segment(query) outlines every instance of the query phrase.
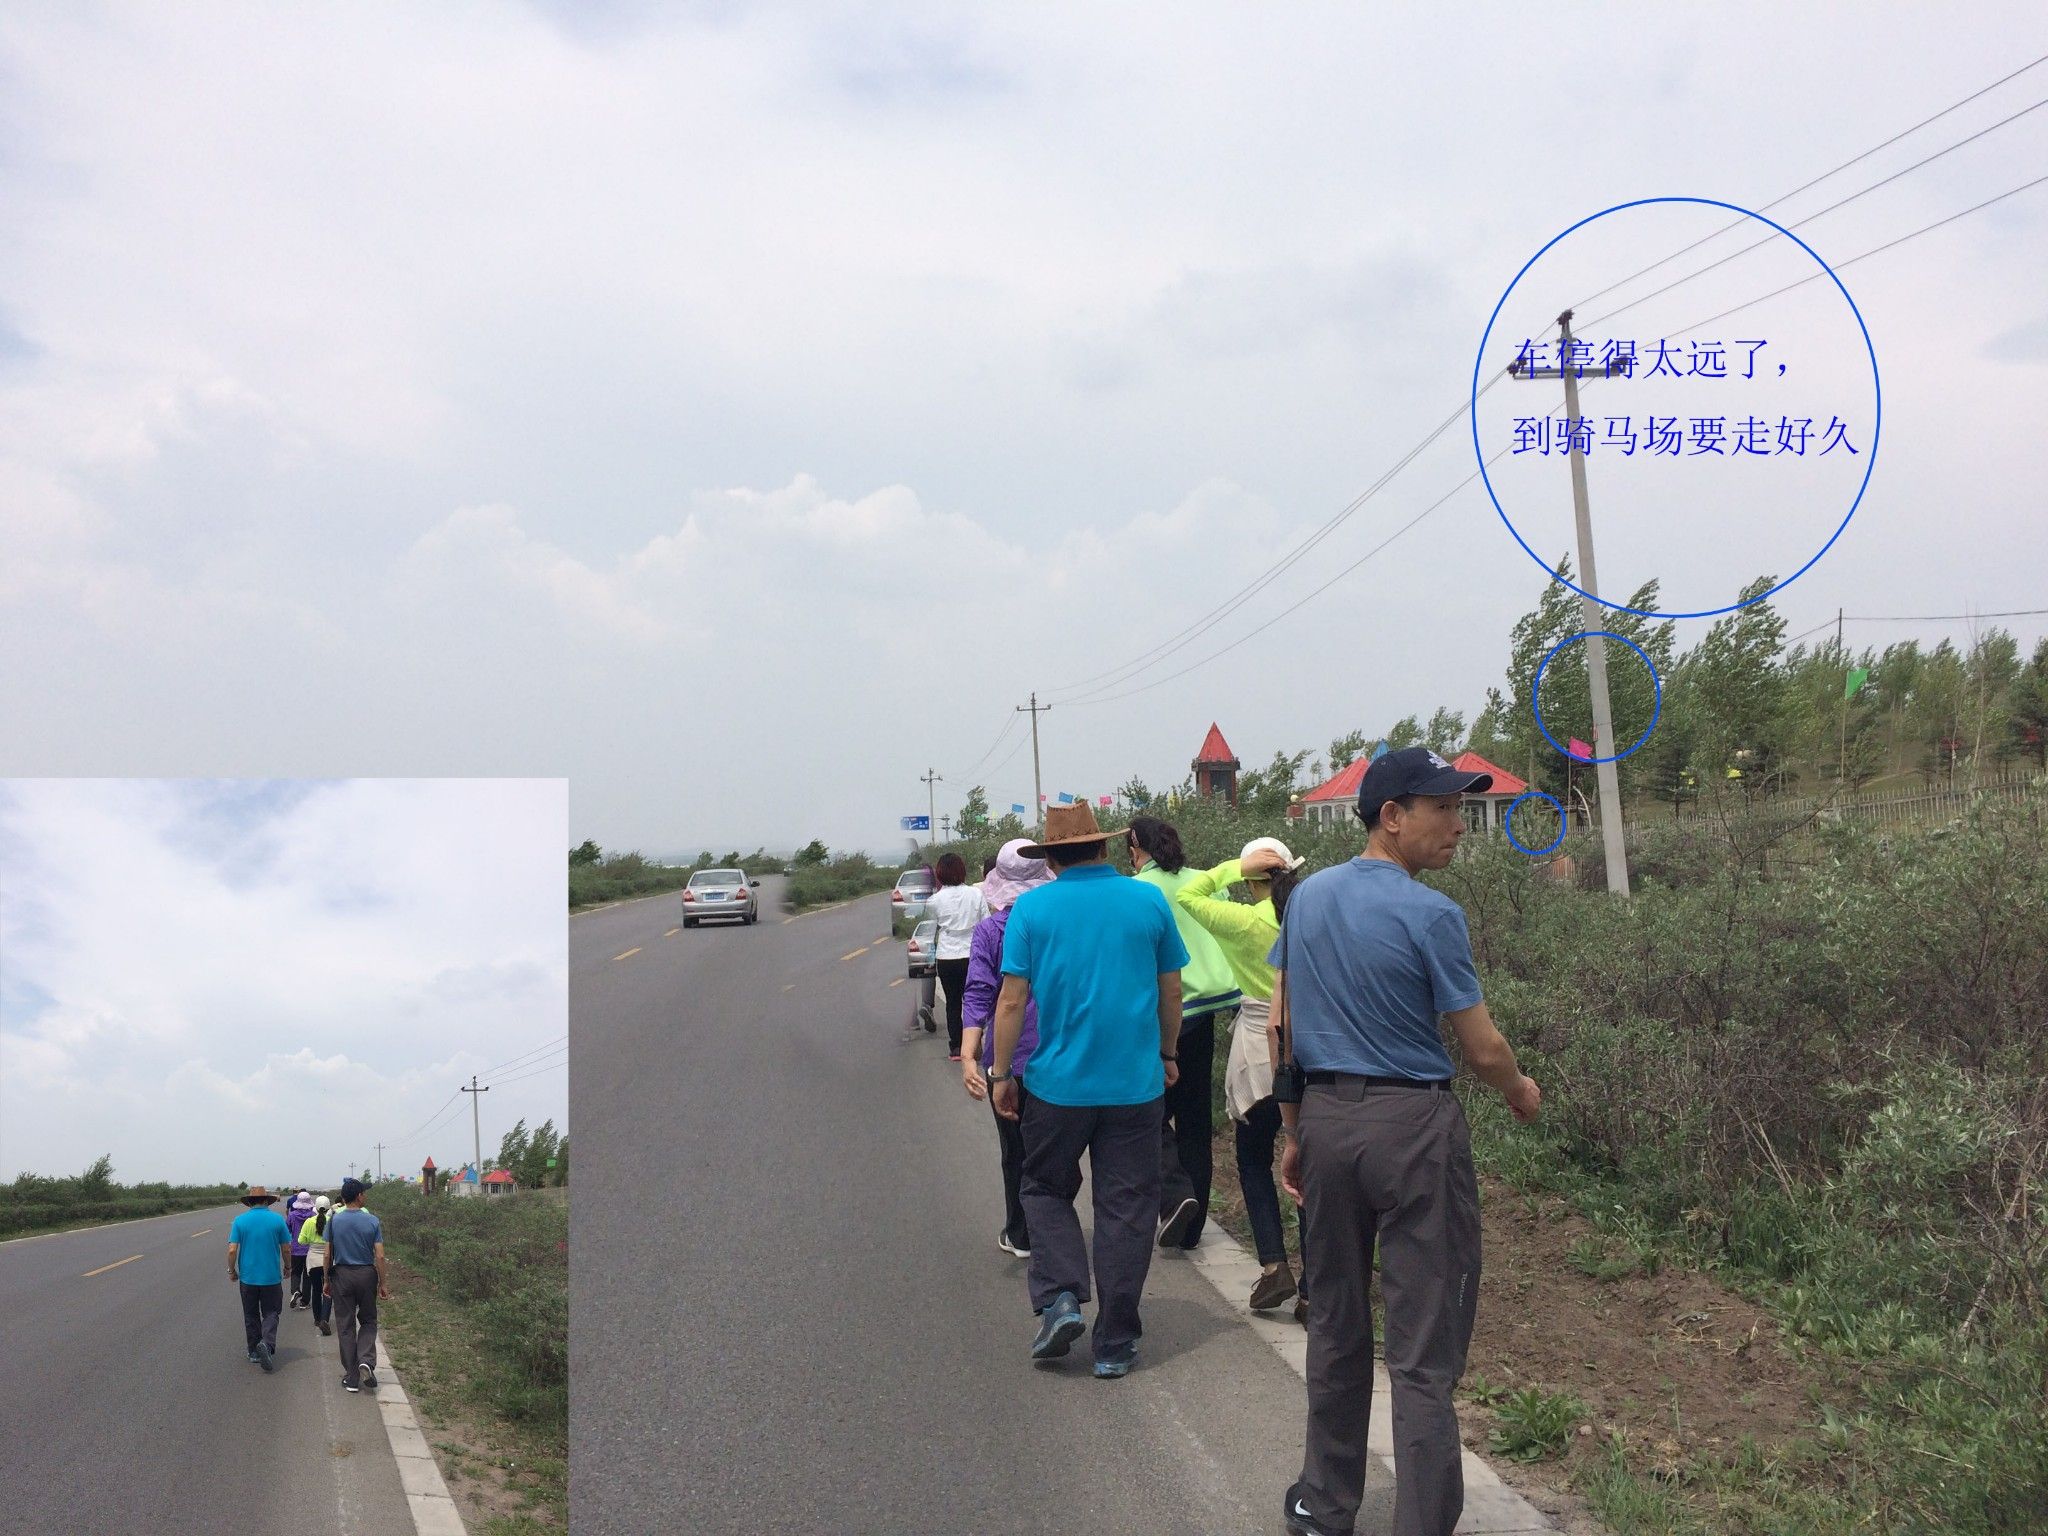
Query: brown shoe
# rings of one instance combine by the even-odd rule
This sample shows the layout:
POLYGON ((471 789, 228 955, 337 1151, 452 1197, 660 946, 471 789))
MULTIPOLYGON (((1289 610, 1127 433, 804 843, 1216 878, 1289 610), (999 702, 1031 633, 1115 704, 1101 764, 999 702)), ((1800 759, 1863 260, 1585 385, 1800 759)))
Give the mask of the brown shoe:
POLYGON ((1308 1321, 1308 1304, 1305 1297, 1297 1297, 1293 1311, 1295 1320, 1306 1327, 1308 1321))
POLYGON ((1276 1307, 1296 1294, 1297 1289, 1294 1277, 1289 1267, 1283 1263, 1278 1268, 1262 1274, 1250 1292, 1249 1305, 1252 1310, 1263 1311, 1276 1307))

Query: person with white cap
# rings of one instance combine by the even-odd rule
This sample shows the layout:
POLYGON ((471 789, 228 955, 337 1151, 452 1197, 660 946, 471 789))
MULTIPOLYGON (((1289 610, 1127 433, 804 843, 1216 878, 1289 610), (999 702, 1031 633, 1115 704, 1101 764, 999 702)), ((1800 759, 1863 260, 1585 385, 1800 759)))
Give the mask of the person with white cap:
POLYGON ((1361 782, 1357 809, 1370 838, 1362 855, 1311 876, 1293 895, 1270 960, 1277 967, 1271 1025, 1280 1053, 1275 1084, 1288 1136, 1280 1176, 1309 1218, 1315 1256, 1308 1319, 1308 1420, 1301 1474, 1283 1495, 1283 1521, 1290 1536, 1339 1536, 1352 1530, 1366 1475, 1375 1368, 1370 1290, 1377 1251, 1395 1466, 1394 1536, 1452 1536, 1463 1508, 1462 1451, 1452 1392, 1464 1369, 1476 1316, 1481 1250, 1478 1194, 1467 1120, 1452 1087, 1455 1071, 1441 1032, 1448 1020, 1468 1070, 1503 1096, 1517 1121, 1536 1119, 1542 1095, 1490 1018, 1481 990, 1462 908, 1415 876, 1449 865, 1465 827, 1461 798, 1490 786, 1490 775, 1459 771, 1426 747, 1388 752, 1371 763, 1361 782))
MULTIPOLYGON (((1001 966, 1004 937, 1011 907, 1021 894, 1054 878, 1043 860, 1025 856, 1028 840, 1020 838, 1005 843, 979 886, 991 912, 974 927, 965 986, 963 1042, 963 1083, 971 1098, 989 1099, 986 1077, 993 1059, 995 1003, 1002 983, 1001 966)), ((1024 1144, 1020 1121, 994 1114, 999 1139, 1006 1217, 996 1243, 1019 1260, 1030 1258, 1029 1228, 1020 1197, 1024 1144)), ((1011 1060, 1011 1070, 1017 1081, 1020 1106, 1028 1095, 1025 1076, 1037 1039, 1037 1007, 1034 1001, 1027 1004, 1022 1029, 1011 1060)))
POLYGON ((299 1228, 298 1241, 306 1246, 305 1272, 307 1301, 313 1311, 316 1327, 323 1336, 331 1335, 330 1316, 332 1303, 326 1292, 325 1271, 327 1244, 327 1226, 330 1218, 331 1204, 330 1197, 323 1193, 315 1198, 313 1211, 299 1228))
POLYGON ((1056 878, 1017 897, 1006 930, 989 1081, 997 1114, 1021 1120, 1025 1152, 1020 1191, 1032 1241, 1028 1292, 1041 1324, 1030 1351, 1036 1362, 1062 1358, 1085 1329, 1079 1303, 1089 1296, 1090 1252, 1074 1208, 1085 1154, 1094 1207, 1092 1270, 1099 1304, 1093 1339, 1095 1376, 1118 1379, 1131 1370, 1142 1331, 1138 1307, 1154 1249, 1163 1093, 1177 1075, 1175 1047, 1181 1024, 1181 969, 1189 959, 1166 898, 1149 885, 1123 877, 1107 860, 1107 838, 1089 806, 1051 807, 1044 837, 1021 852, 1050 862, 1056 878), (1013 1063, 1027 1004, 1037 1001, 1038 1042, 1030 1059, 1031 1094, 1021 1102, 1013 1063))
MULTIPOLYGON (((1181 914, 1208 933, 1228 961, 1242 999, 1233 1028, 1225 1079, 1225 1104, 1234 1124, 1237 1171, 1262 1270, 1248 1301, 1254 1311, 1273 1308, 1306 1289, 1306 1226, 1299 1233, 1303 1275, 1300 1287, 1288 1265, 1282 1212, 1273 1175, 1274 1154, 1281 1130, 1281 1113, 1272 1095, 1273 1072, 1268 1042, 1268 1022, 1275 970, 1266 958, 1280 931, 1287 903, 1304 862, 1277 838, 1259 836, 1246 844, 1239 855, 1207 871, 1194 873, 1177 888, 1174 898, 1181 914), (1248 887, 1251 901, 1243 904, 1220 894, 1241 883, 1248 887)), ((1296 1300, 1295 1316, 1306 1321, 1306 1300, 1296 1300)))

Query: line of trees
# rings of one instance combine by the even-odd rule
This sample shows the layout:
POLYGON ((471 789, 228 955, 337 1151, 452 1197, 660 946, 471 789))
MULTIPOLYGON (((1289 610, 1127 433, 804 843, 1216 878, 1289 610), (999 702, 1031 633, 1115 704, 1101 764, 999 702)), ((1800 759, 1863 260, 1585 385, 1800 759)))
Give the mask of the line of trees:
POLYGON ((125 1185, 114 1182, 111 1156, 103 1154, 76 1176, 50 1176, 24 1170, 0 1189, 0 1236, 74 1224, 128 1220, 212 1206, 237 1197, 247 1184, 175 1185, 160 1181, 125 1185))

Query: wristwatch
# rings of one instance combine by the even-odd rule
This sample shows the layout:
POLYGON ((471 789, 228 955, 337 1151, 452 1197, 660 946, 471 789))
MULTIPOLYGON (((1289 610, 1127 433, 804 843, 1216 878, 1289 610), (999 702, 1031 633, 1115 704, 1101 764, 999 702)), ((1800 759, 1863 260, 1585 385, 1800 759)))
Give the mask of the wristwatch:
POLYGON ((1177 1062, 1177 1053, 1160 1052, 1160 1060, 1168 1062, 1177 1062))
POLYGON ((992 1084, 1014 1080, 1016 1076, 1014 1071, 998 1073, 991 1068, 986 1074, 987 1081, 992 1084))

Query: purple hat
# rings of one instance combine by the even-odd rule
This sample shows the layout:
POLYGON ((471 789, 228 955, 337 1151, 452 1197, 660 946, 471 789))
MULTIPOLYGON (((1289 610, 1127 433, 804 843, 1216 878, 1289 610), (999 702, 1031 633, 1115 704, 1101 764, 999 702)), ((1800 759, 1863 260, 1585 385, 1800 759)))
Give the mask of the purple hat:
POLYGON ((1043 859, 1027 857, 1023 850, 1033 846, 1030 839, 1018 838, 1004 844, 998 854, 995 869, 981 881, 981 893, 992 910, 1008 909, 1025 890, 1047 883, 1053 876, 1043 859))

